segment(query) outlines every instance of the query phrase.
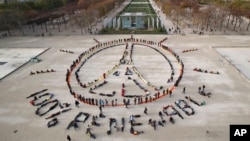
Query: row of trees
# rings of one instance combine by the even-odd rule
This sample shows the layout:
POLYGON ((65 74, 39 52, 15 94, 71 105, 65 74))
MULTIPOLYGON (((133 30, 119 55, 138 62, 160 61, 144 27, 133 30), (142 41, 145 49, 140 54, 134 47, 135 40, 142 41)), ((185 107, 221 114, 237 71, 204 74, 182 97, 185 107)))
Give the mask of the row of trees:
MULTIPOLYGON (((75 11, 75 12, 73 15, 72 13, 70 17, 71 25, 73 22, 73 26, 75 23, 81 30, 81 34, 83 34, 83 30, 87 28, 89 31, 92 27, 90 26, 94 23, 95 25, 101 18, 102 17, 106 16, 108 13, 109 12, 114 9, 116 5, 119 6, 125 0, 91 0, 93 1, 85 0, 79 0, 77 4, 78 8, 82 10, 75 11)), ((93 29, 91 30, 94 31, 98 29, 93 29)), ((98 30, 100 30, 99 28, 98 30)))
POLYGON ((22 34, 24 34, 23 25, 27 23, 30 20, 40 16, 43 14, 46 14, 52 10, 67 4, 76 0, 32 0, 28 1, 20 2, 16 0, 5 0, 5 3, 1 4, 0 5, 0 31, 7 31, 10 36, 11 34, 10 30, 13 29, 19 29, 22 34))
MULTIPOLYGON (((41 25, 41 27, 45 26, 47 31, 47 27, 48 23, 53 23, 53 27, 54 29, 54 24, 52 21, 62 17, 66 27, 65 17, 67 16, 67 23, 69 23, 73 26, 76 25, 81 28, 82 33, 83 35, 83 28, 88 27, 94 22, 104 16, 115 7, 116 4, 120 4, 125 0, 29 0, 31 1, 19 2, 14 1, 10 2, 10 1, 4 4, 0 4, 0 31, 8 31, 9 35, 11 35, 10 29, 18 29, 24 34, 23 26, 28 23, 33 30, 37 25, 41 25)), ((57 22, 59 31, 62 24, 57 22)))
POLYGON ((24 11, 26 11, 26 8, 21 5, 20 7, 15 4, 10 4, 12 5, 0 5, 0 31, 5 30, 6 29, 10 36, 10 30, 14 28, 18 28, 21 32, 23 32, 22 28, 22 24, 24 21, 25 20, 24 15, 24 11))
POLYGON ((236 31, 242 30, 241 26, 244 20, 248 19, 248 23, 245 30, 249 30, 250 20, 250 1, 240 0, 233 0, 229 1, 221 0, 155 0, 162 8, 165 13, 174 20, 178 28, 180 22, 184 22, 191 21, 191 26, 196 26, 198 30, 204 30, 208 31, 217 30, 223 31, 223 27, 229 29, 236 31))

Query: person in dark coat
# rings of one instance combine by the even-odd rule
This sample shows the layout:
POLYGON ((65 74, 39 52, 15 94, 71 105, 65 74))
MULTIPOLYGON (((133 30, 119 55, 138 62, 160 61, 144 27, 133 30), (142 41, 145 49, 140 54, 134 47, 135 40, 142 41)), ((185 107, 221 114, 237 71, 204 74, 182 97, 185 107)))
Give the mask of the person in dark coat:
POLYGON ((78 109, 79 107, 79 103, 76 99, 75 104, 75 105, 78 109))
POLYGON ((182 93, 183 94, 185 94, 185 88, 184 86, 182 93))
POLYGON ((144 114, 147 114, 147 109, 148 111, 147 107, 145 107, 144 112, 144 114))
POLYGON ((68 134, 67 136, 67 140, 70 141, 71 141, 71 138, 68 134))

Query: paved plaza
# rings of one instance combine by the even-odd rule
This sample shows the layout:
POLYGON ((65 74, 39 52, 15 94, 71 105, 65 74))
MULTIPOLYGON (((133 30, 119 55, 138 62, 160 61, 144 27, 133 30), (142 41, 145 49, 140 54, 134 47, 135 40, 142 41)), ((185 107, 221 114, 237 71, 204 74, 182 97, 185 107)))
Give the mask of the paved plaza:
MULTIPOLYGON (((250 64, 250 41, 249 36, 225 36, 217 35, 211 36, 205 35, 201 36, 195 35, 134 35, 133 38, 139 40, 121 40, 120 44, 118 39, 131 39, 130 35, 98 35, 96 36, 64 36, 42 37, 11 37, 0 40, 1 62, 7 62, 0 65, 0 73, 3 78, 0 82, 1 93, 0 98, 0 139, 6 141, 44 141, 67 140, 65 136, 70 135, 73 141, 97 140, 104 141, 118 140, 123 141, 128 140, 149 141, 153 140, 192 141, 213 141, 211 140, 229 141, 229 124, 250 124, 249 102, 250 96, 249 74, 250 64), (47 123, 52 119, 44 119, 54 113, 64 110, 57 106, 42 117, 34 113, 39 106, 34 106, 30 103, 35 97, 27 98, 30 94, 47 89, 47 91, 37 95, 40 101, 48 99, 53 100, 57 99, 60 103, 69 103, 71 110, 56 116, 58 123, 55 127, 48 128, 47 123), (99 107, 94 105, 90 101, 80 102, 79 108, 75 107, 76 97, 70 93, 66 80, 67 71, 81 54, 89 51, 94 55, 86 59, 90 54, 85 54, 81 60, 72 67, 74 67, 68 79, 73 91, 78 95, 96 99, 107 99, 108 103, 102 110, 105 118, 98 117, 96 121, 100 126, 91 125, 92 117, 100 114, 99 107), (91 116, 84 122, 78 122, 79 129, 71 128, 67 130, 68 125, 80 112, 87 113, 91 116), (152 101, 134 104, 134 98, 122 97, 122 83, 125 83, 125 96, 145 97, 145 93, 152 97, 152 101), (174 103, 179 100, 184 100, 194 110, 194 114, 188 115, 174 103), (144 133, 137 135, 130 134, 130 115, 140 115, 134 121, 143 125, 134 126, 135 131, 144 131, 144 133), (174 118, 174 125, 169 120, 170 116, 164 113, 162 119, 159 115, 168 105, 172 105, 182 115, 183 119, 170 109, 165 110, 174 118), (114 118, 117 122, 116 128, 111 126, 112 135, 106 135, 109 129, 109 118, 114 118), (13 73, 8 64, 18 62, 22 58, 26 58, 13 73), (173 87, 181 72, 180 59, 184 65, 183 74, 178 86, 173 87), (92 132, 97 138, 92 140, 85 132, 90 124, 92 132), (198 93, 198 87, 205 85, 205 92, 210 96, 205 96, 198 93), (168 47, 179 56, 179 62, 170 51, 164 49, 162 45, 168 47), (156 130, 148 123, 150 119, 157 121, 156 130), (35 63, 28 60, 37 55, 41 62, 35 63), (165 88, 173 88, 172 94, 162 94, 165 88), (131 101, 127 109, 123 102, 124 98, 131 101), (46 92, 54 94, 52 98, 42 97, 46 92), (157 88, 157 90, 145 83, 141 76, 157 88), (136 80, 148 93, 136 85, 132 79, 136 80), (93 86, 103 83, 104 79, 108 83, 98 88, 93 86), (91 85, 86 88, 81 87, 79 82, 91 85), (121 131, 123 117, 125 119, 124 132, 121 131), (99 50, 90 51, 89 49, 99 45, 99 50), (125 75, 127 67, 131 70, 132 74, 125 75), (115 96, 102 96, 111 93, 115 90, 115 96), (184 97, 190 96, 198 105, 184 97), (167 121, 162 126, 157 123, 163 120, 167 121), (160 98, 154 97, 156 92, 160 92, 160 98), (173 81, 167 82, 173 72, 173 81), (76 72, 79 68, 78 75, 79 81, 77 81, 76 72), (147 114, 143 114, 146 106, 148 110, 147 114), (127 62, 121 64, 121 57, 127 62), (95 94, 89 92, 92 87, 95 94), (113 75, 116 70, 120 75, 113 75), (6 71, 11 74, 5 77, 6 71), (140 39, 146 41, 139 44, 140 39), (103 42, 108 45, 100 46, 103 42), (185 94, 181 93, 185 87, 185 94), (16 55, 23 56, 19 59, 16 55), (137 73, 132 67, 136 67, 137 73), (102 76, 106 73, 105 79, 102 76), (110 105, 114 101, 114 106, 110 105)), ((49 109, 53 103, 39 110, 42 114, 49 109)), ((77 119, 83 121, 86 116, 82 116, 77 119)))
POLYGON ((221 47, 216 48, 216 49, 224 58, 236 68, 239 72, 240 73, 249 80, 250 80, 250 70, 249 66, 250 60, 249 47, 235 47, 237 48, 231 47, 228 48, 228 47, 225 48, 221 47))
POLYGON ((1 67, 0 70, 1 71, 0 75, 0 79, 2 79, 6 76, 31 60, 31 58, 34 58, 40 54, 47 49, 43 48, 1 48, 0 51, 0 58, 1 62, 0 63, 1 67))

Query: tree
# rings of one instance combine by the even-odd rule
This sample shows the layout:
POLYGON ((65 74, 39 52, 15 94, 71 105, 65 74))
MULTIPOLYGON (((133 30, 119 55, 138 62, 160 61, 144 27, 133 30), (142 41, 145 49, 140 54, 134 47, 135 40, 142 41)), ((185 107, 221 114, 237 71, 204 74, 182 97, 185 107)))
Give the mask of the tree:
POLYGON ((1 11, 0 16, 0 23, 1 27, 0 25, 0 30, 4 31, 7 30, 7 31, 10 37, 10 34, 11 36, 10 29, 12 29, 14 27, 13 20, 13 14, 12 12, 8 10, 3 10, 5 11, 1 11))
POLYGON ((230 5, 231 13, 233 15, 233 19, 232 23, 234 23, 233 30, 237 29, 236 28, 237 23, 239 22, 239 26, 240 24, 240 19, 242 15, 242 11, 241 6, 243 3, 243 1, 241 0, 236 0, 232 1, 230 5))
POLYGON ((78 8, 83 9, 88 9, 89 5, 90 7, 91 1, 89 0, 79 0, 77 4, 78 8))
POLYGON ((63 6, 64 3, 63 0, 40 0, 41 6, 42 4, 42 9, 45 10, 50 10, 63 6))
POLYGON ((88 16, 86 10, 81 10, 83 11, 78 11, 75 13, 73 17, 77 26, 79 26, 81 30, 81 35, 83 35, 83 29, 87 24, 87 20, 86 20, 88 16))
POLYGON ((249 1, 245 1, 244 4, 241 5, 242 12, 244 16, 248 19, 248 23, 246 29, 248 31, 250 24, 250 2, 249 1))
POLYGON ((179 17, 183 16, 184 12, 184 9, 178 6, 176 6, 173 11, 173 15, 172 15, 174 20, 176 23, 176 27, 179 28, 179 21, 181 18, 179 17))
POLYGON ((11 35, 10 30, 14 28, 15 28, 19 29, 22 34, 24 35, 23 24, 25 23, 25 19, 26 19, 24 11, 27 7, 25 8, 23 8, 27 5, 23 5, 18 3, 10 3, 12 4, 8 4, 3 7, 0 12, 3 26, 1 25, 2 26, 2 30, 7 30, 9 34, 10 35, 11 35))

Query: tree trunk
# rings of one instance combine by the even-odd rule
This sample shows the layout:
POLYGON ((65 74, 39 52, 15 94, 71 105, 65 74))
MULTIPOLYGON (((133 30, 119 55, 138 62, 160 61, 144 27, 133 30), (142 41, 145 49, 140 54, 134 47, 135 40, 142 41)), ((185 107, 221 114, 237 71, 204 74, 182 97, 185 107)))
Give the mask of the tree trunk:
POLYGON ((235 31, 235 30, 237 23, 237 18, 234 20, 236 20, 234 26, 233 30, 235 31))
POLYGON ((81 31, 81 35, 83 35, 83 28, 84 27, 80 26, 81 31))
POLYGON ((25 35, 24 30, 22 25, 21 24, 21 29, 23 37, 25 35))
POLYGON ((59 21, 58 19, 57 22, 59 32, 60 32, 60 28, 59 21))
POLYGON ((24 30, 20 20, 19 19, 18 23, 20 31, 24 37, 24 30))
MULTIPOLYGON (((235 16, 233 16, 233 18, 231 22, 232 26, 233 25, 235 18, 235 16)), ((237 22, 237 21, 236 20, 236 22, 237 22)))
POLYGON ((248 22, 247 29, 246 30, 248 31, 250 24, 250 18, 249 20, 249 24, 248 22))
POLYGON ((178 24, 179 24, 178 15, 176 19, 177 27, 178 28, 179 27, 178 24))
POLYGON ((225 20, 221 19, 220 28, 220 32, 222 29, 223 21, 225 20))
POLYGON ((206 27, 206 32, 208 30, 209 24, 210 20, 209 22, 209 18, 207 18, 206 27))
POLYGON ((231 15, 229 14, 228 20, 227 23, 227 28, 228 28, 231 15))
POLYGON ((35 32, 34 25, 32 22, 32 26, 31 24, 33 32, 35 32))
POLYGON ((195 24, 195 22, 196 20, 194 15, 193 20, 193 25, 192 26, 196 25, 195 24))
POLYGON ((239 26, 238 24, 239 29, 241 29, 241 25, 242 21, 241 22, 239 18, 239 26))
POLYGON ((11 36, 11 33, 9 28, 8 26, 7 31, 9 36, 11 36))
POLYGON ((74 26, 73 23, 74 25, 73 20, 73 19, 70 15, 69 20, 69 22, 71 26, 73 32, 74 29, 73 26, 74 26))
POLYGON ((52 20, 53 29, 55 29, 55 26, 53 21, 52 20))
POLYGON ((67 29, 65 17, 63 15, 63 20, 65 25, 65 29, 67 29))
POLYGON ((217 14, 213 15, 215 16, 214 21, 214 28, 216 28, 217 24, 218 15, 217 14))
POLYGON ((45 22, 45 29, 47 33, 48 31, 47 26, 47 22, 45 22))
POLYGON ((72 22, 74 21, 71 21, 70 24, 73 32, 74 29, 74 26, 72 22))

